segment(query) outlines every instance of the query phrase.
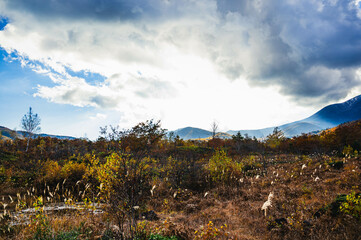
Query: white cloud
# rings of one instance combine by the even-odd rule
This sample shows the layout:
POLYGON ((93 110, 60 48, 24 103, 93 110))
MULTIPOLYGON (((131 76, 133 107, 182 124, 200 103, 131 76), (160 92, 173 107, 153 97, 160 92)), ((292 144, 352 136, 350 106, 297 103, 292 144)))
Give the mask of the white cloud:
POLYGON ((88 117, 92 120, 103 120, 107 118, 107 115, 106 114, 98 113, 94 116, 93 116, 88 117))
POLYGON ((276 124, 288 119, 304 116, 311 109, 296 104, 313 102, 316 106, 344 98, 360 86, 358 70, 361 63, 361 47, 359 43, 361 23, 359 17, 358 1, 278 1, 215 1, 211 0, 151 1, 89 1, 81 6, 76 2, 68 0, 42 1, 30 1, 26 0, 10 1, 0 0, 0 14, 9 18, 10 22, 4 31, 0 31, 0 46, 9 52, 16 51, 34 71, 51 76, 55 86, 39 86, 36 95, 57 103, 96 107, 102 109, 113 109, 125 113, 123 121, 132 121, 139 118, 162 117, 172 127, 177 120, 196 124, 200 126, 215 118, 232 128, 246 124, 246 127, 255 127, 263 122, 259 118, 272 118, 266 124, 276 124), (100 74, 107 79, 102 82, 93 85, 85 78, 70 73, 69 69, 73 71, 87 71, 100 74), (251 111, 253 116, 247 116, 251 123, 247 125, 243 114, 236 111, 251 111), (275 105, 280 105, 282 110, 271 109, 275 105), (284 103, 292 98, 293 103, 284 103), (261 109, 256 113, 252 108, 261 109), (260 90, 259 86, 267 87, 260 90))

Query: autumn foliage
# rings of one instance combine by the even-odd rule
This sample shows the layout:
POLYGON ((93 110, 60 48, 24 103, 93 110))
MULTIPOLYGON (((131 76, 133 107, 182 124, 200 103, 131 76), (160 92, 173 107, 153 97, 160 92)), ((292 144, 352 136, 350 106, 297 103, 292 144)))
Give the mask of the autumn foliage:
POLYGON ((108 126, 101 129, 101 135, 95 142, 84 139, 64 140, 52 138, 31 138, 27 150, 27 140, 0 141, 0 194, 4 210, 1 214, 0 225, 0 238, 29 239, 54 239, 58 236, 75 236, 79 239, 263 239, 298 239, 326 237, 331 239, 346 236, 351 239, 357 236, 360 225, 360 194, 361 166, 359 156, 361 148, 361 121, 352 122, 315 134, 306 134, 288 139, 277 129, 265 139, 260 140, 237 134, 230 139, 215 138, 208 141, 183 140, 178 137, 169 137, 158 121, 151 120, 138 124, 130 129, 121 130, 117 127, 108 126), (15 215, 28 208, 33 208, 36 214, 30 217, 32 225, 14 225, 15 215), (48 214, 42 210, 44 206, 52 206, 60 203, 77 208, 75 212, 48 214), (274 197, 265 217, 261 209, 271 191, 274 197), (95 211, 102 211, 96 216, 95 211))

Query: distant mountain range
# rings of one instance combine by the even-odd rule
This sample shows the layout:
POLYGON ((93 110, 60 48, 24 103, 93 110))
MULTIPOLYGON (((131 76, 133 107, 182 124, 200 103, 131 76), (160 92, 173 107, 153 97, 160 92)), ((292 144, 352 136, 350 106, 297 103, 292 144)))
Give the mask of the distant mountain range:
MULTIPOLYGON (((305 119, 278 126, 266 128, 249 130, 230 130, 224 133, 223 132, 217 133, 217 136, 221 138, 231 138, 231 136, 240 132, 243 136, 247 134, 249 137, 264 138, 268 135, 273 132, 274 128, 277 127, 284 132, 286 137, 291 137, 307 133, 315 132, 329 128, 331 128, 343 123, 356 120, 361 119, 361 94, 345 102, 329 105, 323 108, 311 116, 305 119)), ((211 137, 212 133, 210 131, 198 128, 186 127, 172 131, 176 135, 185 140, 194 139, 206 139, 211 137)), ((23 131, 17 131, 4 127, 0 126, 1 138, 6 139, 24 138, 27 134, 23 131)), ((36 134, 35 136, 58 138, 59 139, 76 139, 75 137, 44 134, 36 134)))
POLYGON ((16 131, 10 129, 2 126, 0 126, 1 139, 10 140, 8 139, 22 138, 20 139, 24 138, 22 134, 20 134, 16 131))
MULTIPOLYGON (((331 128, 343 123, 356 120, 361 119, 361 94, 345 102, 329 105, 323 108, 311 116, 305 119, 278 126, 266 128, 250 130, 230 130, 225 133, 222 133, 222 137, 226 138, 239 132, 243 135, 248 135, 249 137, 264 138, 268 135, 273 132, 274 128, 277 127, 284 132, 286 137, 291 137, 307 133, 316 132, 324 129, 331 128)), ((174 134, 185 140, 192 139, 209 138, 212 133, 204 129, 189 127, 173 130, 174 134)))
MULTIPOLYGON (((26 134, 26 132, 24 131, 18 131, 12 130, 8 128, 1 126, 0 125, 1 139, 12 139, 18 138, 22 139, 25 138, 26 134)), ((54 135, 46 134, 43 133, 39 134, 35 134, 34 137, 48 137, 62 139, 66 139, 70 140, 77 139, 74 137, 68 136, 54 135)))

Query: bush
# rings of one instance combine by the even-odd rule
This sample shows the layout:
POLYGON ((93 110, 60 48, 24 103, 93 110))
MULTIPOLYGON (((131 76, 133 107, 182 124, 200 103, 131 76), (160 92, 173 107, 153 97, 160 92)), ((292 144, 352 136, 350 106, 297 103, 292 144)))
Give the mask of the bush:
POLYGON ((61 166, 59 166, 58 162, 50 160, 47 160, 43 165, 43 167, 44 181, 51 184, 55 184, 60 181, 61 176, 60 175, 61 170, 61 166))
POLYGON ((137 231, 137 216, 146 199, 150 194, 150 181, 152 174, 152 160, 148 158, 136 159, 130 155, 113 153, 113 154, 106 158, 106 162, 104 164, 100 164, 98 160, 94 160, 89 170, 91 174, 95 175, 100 183, 101 198, 109 203, 109 214, 114 217, 118 224, 120 230, 120 234, 126 239, 130 238, 133 239, 137 231))
POLYGON ((341 212, 351 215, 360 220, 361 220, 361 194, 357 194, 353 191, 348 195, 346 197, 346 201, 342 202, 340 208, 341 212))
POLYGON ((208 169, 212 180, 215 182, 225 184, 231 184, 232 182, 236 182, 241 176, 243 167, 243 163, 238 163, 232 160, 232 158, 228 157, 227 156, 225 152, 221 150, 222 151, 216 151, 214 155, 210 158, 208 165, 208 169))
POLYGON ((65 163, 61 170, 61 175, 63 179, 67 179, 68 182, 74 184, 79 180, 81 180, 86 171, 86 167, 84 163, 79 163, 71 161, 70 161, 66 163, 65 163))
POLYGON ((228 234, 226 232, 227 225, 224 225, 219 228, 215 227, 212 221, 209 221, 206 228, 202 228, 200 231, 196 231, 195 234, 195 240, 205 240, 226 239, 228 238, 228 234))
POLYGON ((169 183, 169 186, 173 188, 180 188, 201 191, 206 187, 205 181, 206 172, 202 166, 204 163, 200 161, 189 160, 185 159, 180 159, 169 157, 163 167, 159 169, 160 177, 164 179, 167 179, 167 183, 169 183))

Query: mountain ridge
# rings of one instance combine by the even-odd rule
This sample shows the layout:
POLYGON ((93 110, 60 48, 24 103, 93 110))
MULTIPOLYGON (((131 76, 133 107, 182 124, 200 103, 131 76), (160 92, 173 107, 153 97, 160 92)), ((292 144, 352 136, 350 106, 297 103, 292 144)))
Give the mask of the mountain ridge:
MULTIPOLYGON (((24 131, 19 130, 19 131, 9 129, 9 128, 2 126, 0 126, 1 139, 8 140, 13 140, 16 138, 24 139, 27 133, 24 131)), ((62 139, 73 140, 77 138, 70 136, 56 135, 41 133, 37 134, 34 134, 34 137, 49 137, 53 138, 62 139)))
MULTIPOLYGON (((331 104, 324 107, 318 111, 314 114, 304 119, 277 126, 265 128, 257 129, 235 130, 230 130, 225 133, 232 135, 236 134, 239 132, 243 135, 248 135, 249 137, 264 138, 268 135, 272 133, 274 128, 277 127, 284 132, 286 137, 291 137, 300 135, 304 133, 307 133, 319 131, 329 128, 331 128, 343 123, 361 119, 361 94, 344 102, 340 103, 331 104)), ((207 137, 211 136, 211 132, 200 128, 195 128, 188 127, 186 128, 181 128, 174 131, 175 135, 179 135, 179 137, 187 140, 200 138, 192 134, 193 129, 197 129, 197 132, 200 132, 201 130, 209 132, 207 137), (180 135, 176 133, 183 133, 180 135), (190 132, 185 131, 189 130, 190 132)))
MULTIPOLYGON (((274 128, 277 127, 284 132, 285 137, 291 137, 300 135, 304 133, 308 133, 315 132, 334 127, 343 123, 361 119, 361 94, 344 102, 327 105, 312 115, 304 119, 277 126, 258 129, 235 130, 231 130, 224 132, 218 132, 218 135, 222 138, 229 138, 239 132, 243 135, 248 135, 248 137, 264 138, 273 132, 274 128)), ((178 136, 184 140, 195 139, 208 139, 212 136, 212 132, 207 130, 188 126, 189 127, 182 128, 172 131, 168 131, 168 135, 172 132, 174 136, 178 136)), ((1 126, 0 125, 1 139, 7 139, 24 138, 27 132, 14 130, 1 126)), ((75 137, 69 136, 54 135, 42 133, 40 134, 34 134, 34 136, 58 138, 59 139, 76 139, 75 137)))

